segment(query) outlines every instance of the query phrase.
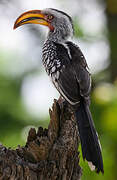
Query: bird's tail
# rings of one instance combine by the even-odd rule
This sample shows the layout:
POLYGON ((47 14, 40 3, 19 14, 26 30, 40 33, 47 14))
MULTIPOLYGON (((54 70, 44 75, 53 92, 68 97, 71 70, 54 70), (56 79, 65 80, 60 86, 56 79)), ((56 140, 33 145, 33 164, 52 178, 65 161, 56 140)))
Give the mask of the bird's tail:
POLYGON ((101 148, 97 133, 95 129, 95 127, 92 118, 91 113, 89 107, 90 106, 83 102, 81 102, 80 105, 76 111, 75 110, 77 120, 79 133, 80 136, 82 151, 84 161, 86 159, 88 162, 89 166, 91 169, 92 170, 96 170, 97 173, 101 172, 104 173, 103 164, 102 156, 101 152, 101 148))

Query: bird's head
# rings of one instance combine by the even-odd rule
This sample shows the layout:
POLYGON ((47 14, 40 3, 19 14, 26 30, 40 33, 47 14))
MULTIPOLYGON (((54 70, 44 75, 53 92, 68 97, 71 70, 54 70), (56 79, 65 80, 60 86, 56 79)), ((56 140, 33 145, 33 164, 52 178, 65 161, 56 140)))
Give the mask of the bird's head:
POLYGON ((20 15, 17 19, 14 25, 14 29, 15 29, 20 26, 26 24, 38 24, 48 26, 50 31, 49 32, 50 35, 52 36, 56 35, 56 38, 65 40, 73 35, 73 26, 71 17, 65 13, 56 9, 48 8, 49 9, 39 10, 34 10, 28 11, 20 15))

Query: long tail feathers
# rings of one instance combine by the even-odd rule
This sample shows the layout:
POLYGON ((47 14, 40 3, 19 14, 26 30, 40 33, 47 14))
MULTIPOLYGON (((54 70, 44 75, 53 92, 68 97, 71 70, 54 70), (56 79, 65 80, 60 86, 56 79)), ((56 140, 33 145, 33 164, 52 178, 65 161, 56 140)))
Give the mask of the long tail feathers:
POLYGON ((104 173, 103 164, 102 156, 101 152, 101 148, 97 133, 95 129, 91 114, 89 108, 90 107, 83 102, 81 102, 80 105, 76 111, 76 117, 78 125, 78 128, 80 136, 82 151, 84 161, 85 159, 87 160, 89 165, 91 169, 92 170, 96 170, 97 173, 101 172, 104 173))

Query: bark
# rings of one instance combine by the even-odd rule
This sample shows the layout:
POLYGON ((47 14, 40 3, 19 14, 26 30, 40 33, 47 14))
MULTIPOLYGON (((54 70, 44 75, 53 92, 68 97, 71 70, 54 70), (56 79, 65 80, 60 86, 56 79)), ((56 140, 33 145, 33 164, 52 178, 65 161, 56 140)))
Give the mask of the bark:
POLYGON ((61 98, 57 101, 55 100, 53 105, 52 110, 49 110, 50 118, 50 122, 47 130, 39 127, 37 133, 35 129, 30 129, 27 140, 26 145, 23 147, 18 146, 17 150, 13 150, 0 145, 0 180, 79 180, 81 176, 81 169, 79 165, 79 157, 78 148, 79 142, 78 131, 76 123, 73 112, 69 105, 65 103, 61 98))

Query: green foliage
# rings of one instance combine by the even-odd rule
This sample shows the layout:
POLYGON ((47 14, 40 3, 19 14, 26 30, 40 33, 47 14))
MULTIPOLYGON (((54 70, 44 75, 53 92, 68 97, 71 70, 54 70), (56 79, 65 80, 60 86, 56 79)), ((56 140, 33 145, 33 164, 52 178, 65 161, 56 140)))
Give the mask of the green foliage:
POLYGON ((6 146, 15 148, 18 144, 22 145, 25 143, 26 139, 24 139, 22 135, 24 128, 25 128, 30 125, 35 126, 37 127, 41 125, 41 126, 46 127, 48 123, 48 122, 44 120, 45 121, 37 121, 36 118, 31 117, 26 110, 26 109, 22 101, 21 94, 21 89, 22 81, 24 77, 23 76, 12 78, 13 77, 8 75, 10 74, 4 74, 2 70, 3 66, 4 56, 1 56, 1 61, 0 59, 1 64, 0 75, 0 142, 6 146))
POLYGON ((82 30, 79 24, 79 20, 78 22, 77 18, 74 18, 73 23, 74 21, 74 29, 75 37, 77 38, 81 37, 82 39, 84 37, 83 28, 82 30))

